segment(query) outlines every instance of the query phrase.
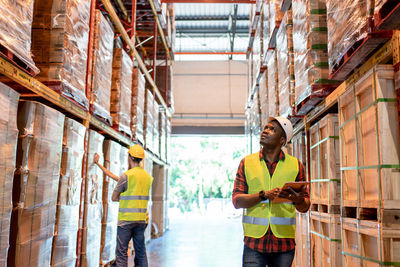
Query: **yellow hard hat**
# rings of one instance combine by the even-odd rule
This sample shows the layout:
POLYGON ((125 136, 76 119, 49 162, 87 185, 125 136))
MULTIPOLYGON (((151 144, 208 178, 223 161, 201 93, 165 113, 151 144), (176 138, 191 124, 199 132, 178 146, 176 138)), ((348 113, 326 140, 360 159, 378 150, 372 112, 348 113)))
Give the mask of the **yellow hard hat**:
POLYGON ((145 157, 144 149, 143 149, 141 145, 138 144, 131 146, 128 152, 131 157, 144 159, 145 157))

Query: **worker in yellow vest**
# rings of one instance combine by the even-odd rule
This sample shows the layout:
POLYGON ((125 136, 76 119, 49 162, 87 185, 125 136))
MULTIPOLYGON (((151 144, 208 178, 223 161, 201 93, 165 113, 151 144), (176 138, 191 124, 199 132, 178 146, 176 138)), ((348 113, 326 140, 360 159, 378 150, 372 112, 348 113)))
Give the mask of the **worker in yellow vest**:
POLYGON ((96 154, 94 158, 95 163, 99 166, 106 175, 118 182, 113 192, 112 197, 112 201, 119 201, 119 207, 117 237, 116 259, 112 266, 123 267, 127 266, 128 257, 127 253, 130 239, 133 239, 134 248, 135 252, 135 256, 140 267, 147 267, 148 263, 147 259, 144 234, 147 224, 147 212, 150 189, 154 178, 139 165, 145 157, 144 149, 139 145, 134 145, 128 150, 129 156, 128 158, 129 170, 119 177, 108 170, 98 162, 99 156, 96 154))
POLYGON ((306 212, 310 205, 309 196, 306 186, 296 191, 290 187, 286 190, 281 189, 286 182, 305 181, 305 177, 303 164, 294 157, 284 153, 282 149, 291 139, 293 135, 293 127, 290 121, 283 117, 270 117, 261 135, 260 142, 262 148, 259 152, 246 156, 241 162, 237 172, 232 195, 232 200, 235 208, 244 208, 242 223, 244 231, 243 267, 290 267, 294 258, 295 248, 295 235, 296 219, 295 210, 306 212))

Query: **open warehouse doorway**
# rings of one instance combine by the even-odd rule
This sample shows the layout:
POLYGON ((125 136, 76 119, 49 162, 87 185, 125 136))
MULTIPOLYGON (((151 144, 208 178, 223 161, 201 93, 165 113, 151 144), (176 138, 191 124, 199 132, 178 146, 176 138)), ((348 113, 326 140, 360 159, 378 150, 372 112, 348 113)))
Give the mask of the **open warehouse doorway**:
MULTIPOLYGON (((168 209, 165 214, 167 218, 164 223, 168 230, 161 236, 150 243, 148 247, 149 266, 178 266, 184 262, 190 266, 239 266, 243 249, 242 242, 241 210, 234 209, 231 199, 232 190, 237 168, 246 151, 244 135, 174 135, 171 141, 171 162, 169 178, 167 185, 167 194, 163 200, 167 203, 168 209)), ((156 182, 153 186, 153 210, 158 207, 160 197, 157 193, 159 186, 156 182)), ((151 221, 156 222, 160 220, 153 217, 151 221)), ((154 168, 153 173, 157 173, 154 168)))

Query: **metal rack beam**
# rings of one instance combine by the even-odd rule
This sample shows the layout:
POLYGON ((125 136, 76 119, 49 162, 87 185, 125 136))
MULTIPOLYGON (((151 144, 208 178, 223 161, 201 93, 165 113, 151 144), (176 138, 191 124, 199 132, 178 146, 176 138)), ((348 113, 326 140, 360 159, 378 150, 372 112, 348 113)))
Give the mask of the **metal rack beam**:
MULTIPOLYGON (((154 89, 156 95, 161 105, 165 108, 167 116, 171 118, 171 114, 166 103, 158 89, 157 86, 148 71, 142 59, 136 49, 135 46, 122 24, 109 0, 101 0, 105 8, 109 14, 117 29, 128 46, 131 52, 134 56, 140 68, 144 74, 147 80, 154 89)), ((151 6, 154 7, 154 4, 151 6)), ((158 20, 158 17, 155 18, 158 20)), ((160 26, 158 21, 158 25, 160 26)), ((168 52, 169 55, 169 51, 168 52)))
POLYGON ((238 4, 256 4, 256 0, 161 0, 162 3, 201 3, 210 4, 219 3, 238 4))
POLYGON ((161 40, 164 45, 165 50, 168 57, 171 62, 172 62, 172 60, 167 42, 166 43, 166 39, 164 35, 164 32, 161 25, 160 20, 159 20, 157 11, 153 0, 148 0, 149 2, 154 15, 155 20, 157 24, 157 26, 161 40))

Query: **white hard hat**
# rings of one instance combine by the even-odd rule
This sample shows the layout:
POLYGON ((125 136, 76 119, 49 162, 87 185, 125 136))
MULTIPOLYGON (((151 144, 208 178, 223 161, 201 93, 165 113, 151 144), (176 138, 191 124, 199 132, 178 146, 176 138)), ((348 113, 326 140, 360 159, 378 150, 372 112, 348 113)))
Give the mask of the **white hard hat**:
POLYGON ((292 139, 293 135, 293 126, 291 122, 286 118, 279 116, 275 117, 269 117, 269 119, 268 121, 270 122, 275 120, 276 121, 280 124, 284 131, 286 135, 286 141, 285 145, 292 139))

